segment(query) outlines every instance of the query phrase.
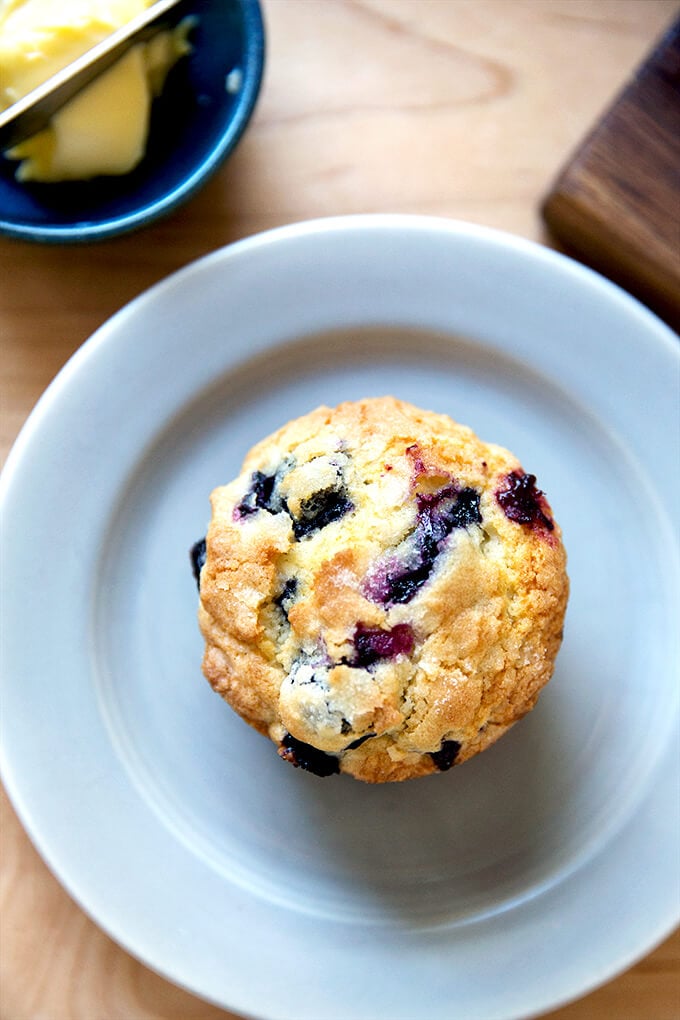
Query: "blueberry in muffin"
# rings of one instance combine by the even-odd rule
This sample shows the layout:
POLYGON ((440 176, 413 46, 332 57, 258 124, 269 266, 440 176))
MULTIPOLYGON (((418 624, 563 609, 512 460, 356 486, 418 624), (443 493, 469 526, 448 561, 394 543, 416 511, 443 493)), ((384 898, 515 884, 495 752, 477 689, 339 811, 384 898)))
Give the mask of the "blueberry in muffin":
POLYGON ((552 673, 561 638, 568 593, 565 553, 559 529, 543 491, 509 451, 478 439, 469 428, 389 396, 319 408, 286 425, 250 450, 239 477, 211 493, 212 515, 206 539, 195 544, 190 557, 199 588, 199 624, 206 643, 202 669, 214 689, 249 723, 273 741, 283 760, 323 777, 342 772, 368 782, 398 781, 448 770, 488 747, 532 708, 552 673))

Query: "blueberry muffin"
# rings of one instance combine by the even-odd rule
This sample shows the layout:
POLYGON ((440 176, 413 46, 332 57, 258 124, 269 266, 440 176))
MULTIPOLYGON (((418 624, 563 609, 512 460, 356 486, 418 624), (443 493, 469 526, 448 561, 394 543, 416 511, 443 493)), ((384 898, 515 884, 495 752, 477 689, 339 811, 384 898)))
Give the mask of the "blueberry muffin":
POLYGON ((239 478, 211 493, 212 515, 206 539, 191 550, 200 593, 199 624, 206 643, 202 669, 214 689, 250 724, 273 741, 282 759, 322 776, 342 772, 368 782, 398 781, 446 770, 485 749, 531 709, 551 675, 561 639, 568 587, 560 530, 544 494, 509 451, 481 441, 469 428, 389 396, 319 408, 285 426, 249 451, 239 478))

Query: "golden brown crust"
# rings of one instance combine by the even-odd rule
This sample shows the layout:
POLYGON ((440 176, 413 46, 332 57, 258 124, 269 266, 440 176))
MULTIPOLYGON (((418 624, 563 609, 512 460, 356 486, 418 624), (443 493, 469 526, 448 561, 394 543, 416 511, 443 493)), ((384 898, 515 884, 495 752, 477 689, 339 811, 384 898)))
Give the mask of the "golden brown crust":
POLYGON ((212 517, 207 537, 207 558, 201 574, 199 621, 206 643, 203 671, 212 685, 245 720, 279 744, 291 738, 330 756, 330 765, 367 782, 395 781, 423 775, 465 760, 491 744, 532 707, 552 672, 560 643, 568 593, 565 551, 548 503, 513 455, 500 447, 482 442, 466 427, 388 396, 345 403, 334 409, 322 407, 285 426, 250 450, 239 478, 212 493, 212 517))

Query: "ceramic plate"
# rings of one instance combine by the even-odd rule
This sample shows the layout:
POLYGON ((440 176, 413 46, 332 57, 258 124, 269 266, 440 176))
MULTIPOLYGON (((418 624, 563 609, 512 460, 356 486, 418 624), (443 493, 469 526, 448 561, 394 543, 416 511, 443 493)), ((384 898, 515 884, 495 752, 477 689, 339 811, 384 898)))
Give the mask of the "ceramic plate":
POLYGON ((536 245, 484 229, 424 218, 358 217, 291 226, 240 242, 181 271, 123 309, 79 350, 41 400, 17 442, 3 475, 2 771, 11 798, 36 846, 70 894, 120 945, 173 981, 235 1012, 269 1020, 498 1019, 533 1015, 588 992, 647 952, 678 923, 678 820, 677 533, 677 391, 679 351, 674 335, 635 301, 591 272, 536 245), (457 770, 399 786, 369 787, 343 776, 322 780, 280 762, 272 745, 240 721, 204 681, 188 548, 206 530, 209 490, 234 476, 249 445, 279 424, 322 403, 389 393, 452 416, 511 449, 540 480, 563 527, 572 585, 565 640, 554 677, 535 711, 494 747, 457 770))

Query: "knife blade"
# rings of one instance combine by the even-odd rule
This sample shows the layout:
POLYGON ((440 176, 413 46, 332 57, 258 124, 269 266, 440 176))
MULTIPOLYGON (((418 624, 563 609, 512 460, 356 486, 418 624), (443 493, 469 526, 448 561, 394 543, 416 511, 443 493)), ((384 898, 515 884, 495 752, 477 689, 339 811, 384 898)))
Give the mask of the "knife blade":
POLYGON ((162 25, 156 23, 161 17, 179 4, 182 0, 158 0, 154 4, 73 61, 0 113, 0 152, 8 149, 45 128, 53 115, 71 99, 113 64, 148 32, 151 36, 161 29, 162 25))

